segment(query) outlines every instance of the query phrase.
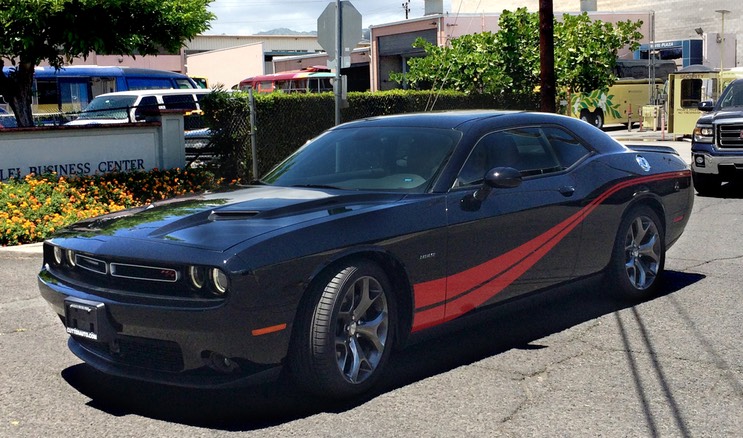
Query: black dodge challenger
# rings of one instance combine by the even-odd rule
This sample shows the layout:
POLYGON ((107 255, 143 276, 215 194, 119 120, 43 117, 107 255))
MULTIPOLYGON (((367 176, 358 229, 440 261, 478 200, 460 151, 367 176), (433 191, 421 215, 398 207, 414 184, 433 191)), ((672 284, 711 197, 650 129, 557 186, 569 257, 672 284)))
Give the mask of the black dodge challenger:
POLYGON ((614 294, 634 301, 652 296, 661 281, 666 250, 681 236, 693 206, 693 190, 689 167, 670 147, 625 147, 597 129, 577 119, 538 113, 476 111, 415 114, 373 118, 339 125, 304 145, 257 182, 238 190, 185 197, 79 222, 45 242, 43 267, 38 277, 41 293, 60 317, 69 336, 69 349, 86 363, 105 373, 180 386, 211 387, 244 384, 278 377, 281 368, 303 388, 333 398, 364 392, 379 379, 394 347, 429 329, 525 294, 598 273, 606 276, 614 294))

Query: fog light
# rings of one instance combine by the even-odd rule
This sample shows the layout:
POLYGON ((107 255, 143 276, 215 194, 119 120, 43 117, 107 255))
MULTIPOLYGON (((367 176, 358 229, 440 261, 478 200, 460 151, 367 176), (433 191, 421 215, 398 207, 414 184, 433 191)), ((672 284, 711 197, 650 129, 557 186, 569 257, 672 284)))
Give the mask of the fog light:
POLYGON ((76 265, 76 255, 74 251, 70 250, 66 250, 65 253, 65 257, 67 261, 67 262, 71 267, 75 267, 76 265))
POLYGON ((53 248, 53 252, 54 260, 57 265, 61 265, 63 261, 64 251, 61 247, 55 246, 53 248))
POLYGON ((228 358, 221 354, 214 352, 210 352, 207 361, 207 365, 211 368, 222 373, 231 373, 239 370, 239 365, 234 361, 228 358))
POLYGON ((695 158, 695 162, 697 166, 704 167, 705 165, 705 159, 703 155, 696 155, 695 158))

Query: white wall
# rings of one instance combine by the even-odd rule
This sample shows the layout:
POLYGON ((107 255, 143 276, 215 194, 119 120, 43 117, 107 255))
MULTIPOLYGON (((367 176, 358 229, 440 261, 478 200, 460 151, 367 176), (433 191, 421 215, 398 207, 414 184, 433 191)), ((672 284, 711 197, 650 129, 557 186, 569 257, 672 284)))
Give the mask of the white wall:
POLYGON ((146 123, 121 126, 70 126, 30 129, 10 129, 0 131, 0 181, 13 177, 22 177, 30 173, 42 173, 55 172, 61 176, 88 175, 120 171, 182 168, 185 164, 185 150, 183 120, 182 114, 162 114, 160 123, 146 123))

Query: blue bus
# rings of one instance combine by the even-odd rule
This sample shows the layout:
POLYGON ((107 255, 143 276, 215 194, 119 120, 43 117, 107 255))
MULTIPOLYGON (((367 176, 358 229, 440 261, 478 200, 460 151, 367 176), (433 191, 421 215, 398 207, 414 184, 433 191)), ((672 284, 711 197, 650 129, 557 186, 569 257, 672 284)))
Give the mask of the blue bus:
MULTIPOLYGON (((111 92, 147 89, 169 89, 198 88, 196 82, 185 74, 167 71, 129 67, 87 66, 68 66, 57 70, 53 67, 36 67, 34 75, 33 110, 34 114, 79 112, 97 95, 111 92)), ((15 67, 5 67, 3 72, 7 73, 15 67)))

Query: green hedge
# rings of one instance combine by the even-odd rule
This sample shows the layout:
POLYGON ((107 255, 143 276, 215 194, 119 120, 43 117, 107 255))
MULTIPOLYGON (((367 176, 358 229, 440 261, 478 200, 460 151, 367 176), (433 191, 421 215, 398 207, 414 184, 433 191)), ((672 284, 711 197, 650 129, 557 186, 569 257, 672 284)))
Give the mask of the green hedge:
MULTIPOLYGON (((307 141, 334 125, 335 117, 335 99, 332 93, 314 94, 291 94, 274 93, 255 95, 256 109, 256 143, 259 177, 307 141)), ((417 112, 462 109, 493 109, 534 110, 539 107, 539 95, 471 95, 450 91, 439 92, 396 90, 387 92, 367 93, 348 93, 348 108, 342 109, 341 116, 343 122, 374 116, 417 112)), ((249 97, 247 93, 216 92, 205 99, 204 106, 207 122, 213 133, 213 144, 220 156, 215 171, 225 179, 246 181, 253 179, 251 158, 249 97)))

